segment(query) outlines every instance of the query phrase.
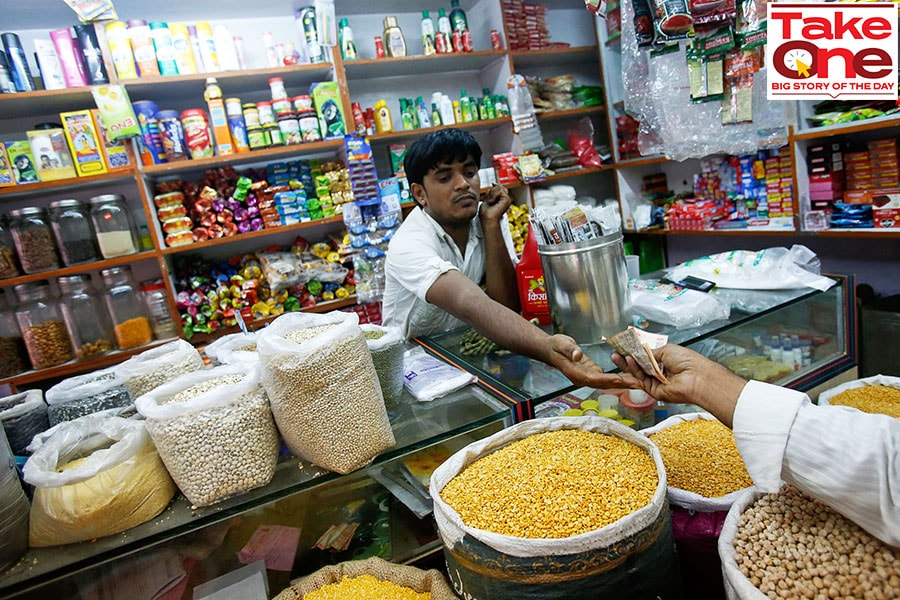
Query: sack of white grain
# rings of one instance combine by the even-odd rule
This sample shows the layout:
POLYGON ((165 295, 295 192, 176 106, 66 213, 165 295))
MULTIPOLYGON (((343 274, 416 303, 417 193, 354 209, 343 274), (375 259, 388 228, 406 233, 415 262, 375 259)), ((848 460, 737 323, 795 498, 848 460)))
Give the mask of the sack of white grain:
POLYGON ((262 370, 262 382, 267 392, 275 421, 286 444, 292 453, 317 466, 340 473, 347 473, 370 463, 377 455, 395 444, 374 365, 355 313, 334 312, 324 314, 294 313, 281 315, 260 333, 257 344, 262 370))
POLYGON ((429 489, 434 503, 435 518, 443 544, 451 585, 460 597, 476 600, 499 600, 597 598, 627 598, 635 600, 670 600, 682 597, 667 499, 665 472, 658 449, 643 436, 616 422, 598 417, 554 417, 520 423, 461 449, 433 472, 429 489))
POLYGON ((45 392, 45 399, 48 405, 49 422, 51 426, 104 410, 124 407, 132 404, 132 400, 122 381, 117 375, 113 367, 67 378, 54 385, 45 392))
POLYGON ((42 390, 36 389, 23 392, 0 398, 0 419, 8 441, 13 454, 19 456, 28 456, 27 448, 36 434, 46 431, 49 427, 48 408, 44 400, 42 390))
POLYGON ((399 328, 382 326, 373 324, 363 324, 359 326, 363 332, 375 366, 386 407, 391 408, 397 405, 400 401, 403 391, 404 374, 403 370, 404 352, 403 334, 399 328))
POLYGON ((133 400, 182 374, 199 370, 203 368, 203 360, 199 353, 191 344, 184 340, 178 340, 143 352, 116 366, 115 371, 133 400))
POLYGON ((8 567, 17 562, 27 549, 28 545, 29 512, 30 506, 21 485, 11 451, 6 439, 4 432, 0 429, 0 489, 0 555, 0 571, 5 571, 8 567))
POLYGON ((142 422, 114 417, 87 416, 61 425, 30 457, 23 468, 24 480, 35 487, 30 518, 29 544, 33 547, 51 546, 78 542, 114 534, 138 525, 154 517, 164 510, 175 493, 175 486, 164 466, 142 422))
POLYGON ((726 518, 718 543, 718 550, 722 564, 726 597, 730 600, 792 600, 798 598, 856 599, 871 598, 897 598, 900 587, 900 551, 881 542, 842 515, 790 485, 784 485, 777 494, 762 494, 754 488, 747 490, 735 501, 726 518))
POLYGON ((820 393, 817 401, 819 405, 828 405, 847 406, 861 410, 868 413, 883 414, 900 419, 900 377, 880 375, 849 381, 820 393))
POLYGON ((274 600, 295 600, 308 599, 337 600, 341 598, 356 600, 363 598, 390 598, 394 600, 420 600, 430 594, 430 600, 457 600, 442 574, 435 569, 423 570, 411 566, 394 564, 377 557, 350 561, 324 567, 298 580, 278 594, 274 600))
POLYGON ((216 339, 204 348, 203 352, 210 360, 213 365, 241 363, 245 364, 249 361, 258 362, 256 343, 258 332, 242 332, 226 335, 216 339))
POLYGON ((225 365, 181 375, 138 398, 135 404, 139 413, 146 418, 146 426, 166 467, 180 489, 194 506, 206 506, 269 483, 274 473, 278 455, 279 441, 266 394, 260 383, 259 366, 250 364, 248 368, 240 365, 225 365))
POLYGON ((709 413, 688 413, 671 416, 655 426, 639 431, 658 446, 666 469, 669 501, 671 505, 673 528, 686 598, 709 598, 720 597, 723 589, 722 568, 717 549, 718 538, 730 507, 752 483, 731 431, 709 413))

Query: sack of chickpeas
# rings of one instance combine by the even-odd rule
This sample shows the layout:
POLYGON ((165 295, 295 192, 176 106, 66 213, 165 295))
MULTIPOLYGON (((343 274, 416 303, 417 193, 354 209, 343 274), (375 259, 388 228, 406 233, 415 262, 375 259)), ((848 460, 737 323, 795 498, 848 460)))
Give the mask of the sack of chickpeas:
POLYGON ((115 368, 108 368, 65 379, 48 389, 44 395, 48 406, 49 422, 51 426, 104 410, 132 405, 132 400, 122 381, 116 374, 115 368))
POLYGON ((742 494, 729 511, 719 539, 718 547, 723 569, 726 597, 730 600, 755 600, 812 598, 827 600, 882 598, 900 598, 900 549, 886 545, 834 510, 791 485, 785 484, 778 493, 766 494, 753 488, 742 494))
POLYGON ((143 352, 116 366, 115 371, 133 400, 182 374, 199 370, 204 367, 202 358, 197 350, 188 342, 184 340, 178 340, 143 352))
POLYGON ((350 561, 324 567, 298 580, 276 596, 274 600, 356 600, 370 598, 388 598, 395 600, 457 600, 442 574, 435 569, 423 570, 411 566, 394 564, 377 557, 362 560, 350 561))
POLYGON ((88 416, 62 424, 30 457, 23 468, 24 480, 35 487, 30 516, 29 544, 33 547, 51 546, 78 542, 106 536, 129 529, 153 518, 165 509, 174 495, 175 486, 164 466, 142 422, 114 417, 88 416))
POLYGON ((722 570, 717 548, 718 539, 728 511, 733 503, 753 484, 737 447, 732 431, 708 413, 688 413, 671 416, 655 426, 640 431, 659 448, 665 466, 674 533, 686 596, 693 598, 720 597, 723 589, 722 570))
POLYGON ((400 402, 404 387, 404 340, 401 330, 395 327, 388 327, 372 324, 359 325, 364 334, 377 373, 386 408, 392 408, 400 402))
POLYGON ((213 341, 204 348, 203 353, 209 358, 213 365, 258 362, 257 345, 258 332, 241 332, 223 336, 213 341))
POLYGON ((847 382, 820 393, 818 399, 818 405, 835 405, 852 407, 868 413, 883 414, 900 419, 900 377, 877 375, 847 382))
POLYGON ((257 344, 262 370, 262 382, 267 392, 278 429, 291 452, 314 465, 340 473, 347 473, 367 465, 379 454, 396 443, 388 418, 374 365, 356 314, 335 311, 326 314, 294 313, 281 315, 260 333, 257 344))
POLYGON ((463 598, 495 600, 598 598, 628 598, 634 600, 666 600, 682 598, 666 492, 666 475, 658 449, 648 439, 622 424, 600 417, 554 417, 523 422, 469 445, 454 454, 433 472, 429 487, 452 587, 463 598))
POLYGON ((146 425, 163 461, 179 488, 194 506, 206 506, 269 483, 274 473, 278 455, 279 441, 266 394, 261 385, 258 366, 224 365, 208 369, 184 374, 158 387, 137 399, 135 405, 139 413, 146 418, 146 425))

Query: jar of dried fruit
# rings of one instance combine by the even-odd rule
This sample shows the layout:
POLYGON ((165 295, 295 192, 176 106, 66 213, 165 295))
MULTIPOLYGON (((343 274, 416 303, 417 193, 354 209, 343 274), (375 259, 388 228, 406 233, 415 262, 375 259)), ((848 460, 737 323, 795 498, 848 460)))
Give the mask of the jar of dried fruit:
POLYGON ((41 207, 27 207, 11 211, 11 226, 13 238, 20 263, 24 272, 29 274, 59 268, 60 266, 47 212, 41 207))
POLYGON ((57 283, 61 294, 60 307, 76 358, 86 358, 106 353, 115 347, 112 321, 104 302, 93 289, 89 275, 58 276, 57 283))
POLYGON ((5 296, 0 295, 0 378, 15 375, 28 369, 28 359, 22 335, 15 317, 13 307, 7 304, 5 296))
POLYGON ((116 342, 120 349, 126 349, 149 343, 153 338, 151 323, 146 313, 145 304, 142 293, 133 280, 130 268, 126 266, 119 266, 102 270, 101 274, 105 284, 105 302, 113 323, 116 342))
POLYGON ((19 303, 15 311, 17 320, 31 364, 34 369, 48 368, 71 360, 73 355, 70 340, 57 301, 51 293, 49 283, 43 281, 16 285, 14 289, 19 303))

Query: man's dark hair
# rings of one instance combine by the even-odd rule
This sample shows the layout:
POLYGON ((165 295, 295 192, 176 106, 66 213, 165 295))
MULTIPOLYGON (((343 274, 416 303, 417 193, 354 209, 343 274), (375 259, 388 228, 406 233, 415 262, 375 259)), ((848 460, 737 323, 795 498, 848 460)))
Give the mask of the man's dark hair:
POLYGON ((404 168, 409 185, 416 183, 422 184, 427 173, 441 164, 457 161, 465 161, 471 156, 476 164, 480 166, 482 151, 476 139, 469 133, 463 130, 455 128, 445 128, 427 134, 413 143, 409 148, 404 159, 404 168))

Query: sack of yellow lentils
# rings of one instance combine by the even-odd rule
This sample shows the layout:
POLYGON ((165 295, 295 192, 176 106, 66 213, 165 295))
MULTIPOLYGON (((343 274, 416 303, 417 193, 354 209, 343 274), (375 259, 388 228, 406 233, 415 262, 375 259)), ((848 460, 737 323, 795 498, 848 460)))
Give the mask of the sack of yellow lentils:
POLYGON ((63 424, 30 456, 23 469, 25 480, 35 487, 30 518, 29 544, 33 547, 51 546, 78 542, 122 532, 154 517, 164 510, 175 493, 175 486, 158 455, 143 422, 115 417, 86 416, 63 424))
POLYGON ((433 472, 429 488, 438 530, 443 543, 451 584, 460 597, 488 600, 599 598, 629 598, 635 600, 667 600, 681 598, 680 582, 666 492, 666 475, 658 449, 645 437, 619 423, 600 417, 556 417, 523 422, 462 448, 433 472))
POLYGON ((458 600, 440 572, 434 569, 425 571, 411 566, 393 564, 377 557, 362 560, 345 562, 323 568, 294 582, 292 586, 282 591, 274 600, 338 600, 342 599, 353 600, 363 599, 372 600, 458 600))
POLYGON ((818 400, 818 405, 835 405, 852 407, 867 413, 883 414, 900 419, 900 377, 877 375, 847 382, 820 393, 818 400))

